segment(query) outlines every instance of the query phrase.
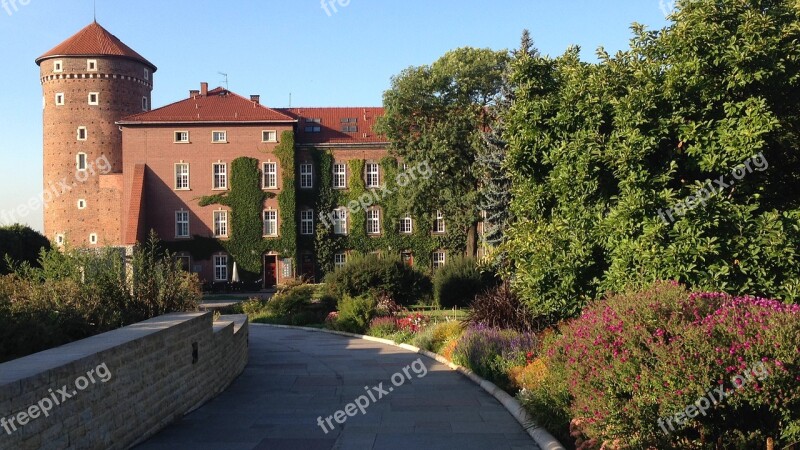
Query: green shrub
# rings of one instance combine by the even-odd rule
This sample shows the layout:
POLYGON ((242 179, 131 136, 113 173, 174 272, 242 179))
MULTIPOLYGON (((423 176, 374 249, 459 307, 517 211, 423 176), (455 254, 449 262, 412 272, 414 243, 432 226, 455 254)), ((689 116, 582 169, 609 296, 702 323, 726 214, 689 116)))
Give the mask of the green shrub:
POLYGON ((335 309, 330 297, 315 298, 318 294, 318 287, 313 285, 298 283, 284 286, 269 300, 251 299, 242 303, 242 309, 249 317, 251 321, 258 323, 265 323, 302 326, 322 323, 329 313, 335 309))
POLYGON ((399 304, 406 306, 419 302, 430 296, 431 288, 430 280, 426 275, 402 262, 399 257, 381 257, 374 255, 352 257, 344 266, 329 274, 325 278, 325 283, 328 294, 340 299, 346 295, 357 296, 368 294, 374 297, 387 296, 399 304))
POLYGON ((475 258, 456 257, 450 259, 447 264, 440 268, 435 273, 433 282, 435 302, 442 308, 465 307, 470 304, 477 295, 492 287, 497 285, 495 274, 487 269, 482 269, 475 258))
POLYGON ((678 284, 659 283, 645 290, 618 295, 591 304, 580 317, 562 326, 563 337, 546 349, 553 378, 531 393, 529 402, 536 405, 552 400, 551 407, 565 406, 585 438, 601 444, 622 440, 634 448, 666 448, 713 449, 720 443, 723 448, 764 448, 766 435, 776 439, 776 449, 800 440, 800 386, 797 382, 800 355, 800 306, 751 297, 736 298, 720 293, 690 293, 678 284), (679 426, 674 417, 712 390, 720 387, 734 394, 707 408, 707 414, 692 418, 679 426), (740 390, 733 385, 736 376, 749 377, 750 381, 740 390), (564 405, 563 398, 570 398, 568 405, 564 405))
POLYGON ((362 295, 355 298, 345 294, 339 302, 338 310, 338 318, 336 322, 336 328, 337 330, 360 334, 365 333, 370 322, 375 315, 377 303, 376 299, 370 295, 362 295))
POLYGON ((17 264, 27 263, 33 266, 38 266, 38 257, 41 250, 50 250, 50 242, 46 237, 27 226, 18 225, 0 227, 0 274, 9 274, 17 264), (11 264, 7 264, 7 257, 11 264))
POLYGON ((173 256, 160 251, 157 239, 152 236, 149 241, 134 248, 130 271, 126 273, 123 254, 117 249, 100 249, 96 251, 60 250, 42 250, 37 268, 27 264, 20 265, 13 274, 0 277, 0 362, 20 357, 171 312, 196 310, 200 297, 199 282, 196 275, 184 272, 173 256))

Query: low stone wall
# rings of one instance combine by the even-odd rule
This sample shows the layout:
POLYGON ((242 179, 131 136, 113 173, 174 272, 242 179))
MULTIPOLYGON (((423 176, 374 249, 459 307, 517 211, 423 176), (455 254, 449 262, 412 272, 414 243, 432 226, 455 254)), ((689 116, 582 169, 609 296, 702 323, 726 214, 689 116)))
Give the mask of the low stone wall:
POLYGON ((219 394, 243 371, 248 359, 248 325, 246 316, 222 316, 214 323, 212 313, 177 313, 163 316, 9 362, 0 365, 0 450, 39 449, 126 449, 148 438, 167 425, 219 394))

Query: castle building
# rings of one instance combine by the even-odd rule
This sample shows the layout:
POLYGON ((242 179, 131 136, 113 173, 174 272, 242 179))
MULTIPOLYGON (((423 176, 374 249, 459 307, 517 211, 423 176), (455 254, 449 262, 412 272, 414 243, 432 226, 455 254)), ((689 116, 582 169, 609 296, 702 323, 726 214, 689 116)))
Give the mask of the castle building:
POLYGON ((316 280, 327 270, 344 263, 350 253, 397 253, 409 264, 437 267, 445 263, 446 253, 440 243, 447 230, 442 212, 433 211, 428 218, 412 218, 375 192, 408 167, 388 156, 388 141, 372 129, 384 110, 378 107, 276 109, 263 105, 258 94, 245 97, 220 87, 211 89, 205 82, 172 104, 151 110, 151 95, 156 67, 95 22, 38 58, 44 97, 44 189, 66 180, 67 190, 51 200, 45 210, 45 235, 57 244, 83 248, 102 246, 130 246, 145 240, 152 229, 173 250, 189 269, 208 282, 229 282, 237 259, 245 272, 257 274, 266 288, 301 275, 316 280), (257 204, 241 200, 250 195, 257 204), (368 192, 373 200, 363 203, 368 192))

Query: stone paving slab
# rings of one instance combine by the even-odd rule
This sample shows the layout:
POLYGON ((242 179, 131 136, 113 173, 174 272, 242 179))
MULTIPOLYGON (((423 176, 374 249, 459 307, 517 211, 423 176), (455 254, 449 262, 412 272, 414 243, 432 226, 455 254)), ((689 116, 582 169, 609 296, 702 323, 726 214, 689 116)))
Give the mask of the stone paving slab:
POLYGON ((250 362, 241 376, 222 394, 136 448, 140 450, 183 449, 267 450, 294 449, 304 450, 431 449, 463 450, 478 449, 539 449, 530 437, 497 400, 478 386, 441 363, 403 349, 375 342, 323 333, 252 325, 250 329, 250 362), (365 387, 369 388, 376 400, 370 401, 363 415, 357 410, 341 424, 332 419, 333 430, 326 426, 327 434, 318 424, 318 418, 325 420, 362 395, 368 395, 365 387), (421 358, 425 371, 417 364, 417 373, 411 363, 421 358), (381 386, 386 393, 382 394, 371 388, 381 386), (398 372, 404 381, 399 383, 398 372))

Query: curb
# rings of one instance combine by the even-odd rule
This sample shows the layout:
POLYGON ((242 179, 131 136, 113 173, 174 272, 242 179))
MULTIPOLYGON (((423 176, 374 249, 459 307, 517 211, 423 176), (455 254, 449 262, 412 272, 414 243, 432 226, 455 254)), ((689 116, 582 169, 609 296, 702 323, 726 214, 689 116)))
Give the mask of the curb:
POLYGON ((516 399, 489 381, 480 377, 470 370, 454 363, 440 355, 408 344, 399 344, 394 341, 370 336, 325 329, 283 325, 250 323, 251 326, 260 326, 317 332, 361 339, 402 348, 411 352, 419 354, 435 360, 449 367, 474 382, 501 403, 506 410, 516 419, 529 435, 542 450, 565 450, 565 447, 543 428, 536 424, 527 412, 516 399))

